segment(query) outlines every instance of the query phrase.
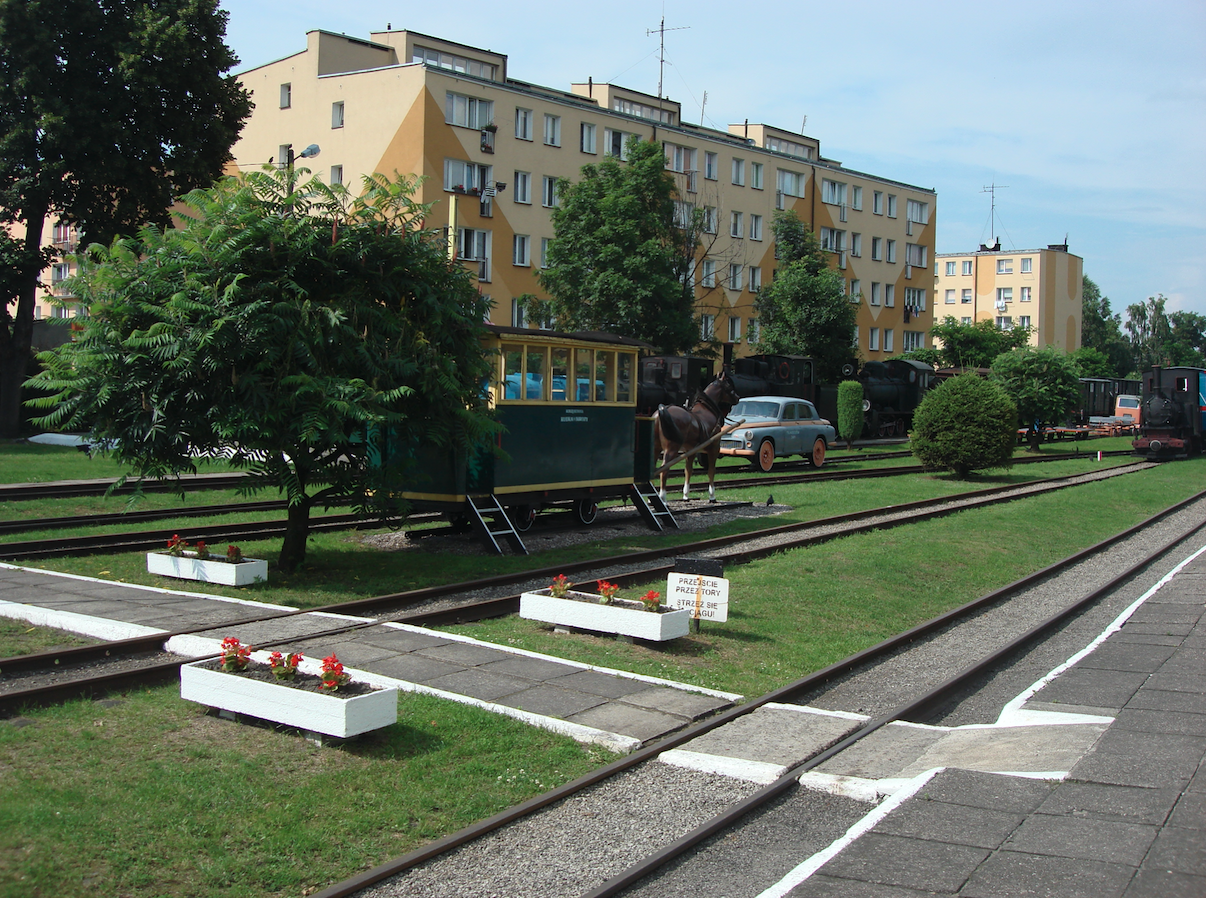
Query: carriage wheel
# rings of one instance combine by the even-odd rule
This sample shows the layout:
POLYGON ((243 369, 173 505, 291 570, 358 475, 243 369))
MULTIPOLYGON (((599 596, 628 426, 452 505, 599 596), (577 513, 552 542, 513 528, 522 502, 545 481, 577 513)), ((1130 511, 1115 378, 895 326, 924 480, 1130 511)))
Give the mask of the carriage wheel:
POLYGON ((590 525, 595 521, 598 513, 598 504, 592 499, 579 499, 574 501, 574 513, 578 522, 583 525, 590 525))
POLYGON ((814 443, 811 458, 811 462, 814 467, 819 468, 823 465, 826 453, 826 445, 823 438, 818 437, 814 443))
POLYGON ((511 506, 507 510, 508 517, 514 529, 518 532, 527 532, 532 527, 536 517, 536 511, 532 506, 528 505, 511 506))
POLYGON ((757 457, 757 466, 763 473, 767 473, 771 471, 775 460, 775 451, 773 442, 769 439, 764 439, 760 445, 757 457))

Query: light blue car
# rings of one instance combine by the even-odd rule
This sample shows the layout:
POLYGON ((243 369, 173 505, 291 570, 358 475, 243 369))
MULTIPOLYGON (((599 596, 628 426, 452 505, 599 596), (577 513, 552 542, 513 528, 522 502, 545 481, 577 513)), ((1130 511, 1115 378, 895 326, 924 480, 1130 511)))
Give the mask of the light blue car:
POLYGON ((775 459, 799 455, 818 468, 823 464, 828 447, 836 438, 836 430, 827 419, 821 418, 811 402, 793 397, 769 396, 757 396, 743 399, 734 406, 726 420, 726 429, 744 419, 743 423, 721 439, 720 455, 744 458, 763 472, 771 471, 775 459))

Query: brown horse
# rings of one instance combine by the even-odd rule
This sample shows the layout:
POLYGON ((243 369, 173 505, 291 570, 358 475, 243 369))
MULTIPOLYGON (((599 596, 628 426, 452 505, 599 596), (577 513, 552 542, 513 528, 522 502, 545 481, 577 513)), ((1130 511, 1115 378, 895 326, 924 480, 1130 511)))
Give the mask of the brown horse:
MULTIPOLYGON (((667 470, 670 464, 719 433, 728 413, 739 398, 726 370, 700 394, 689 408, 677 406, 660 406, 654 417, 655 450, 662 459, 659 495, 665 501, 667 470)), ((717 439, 704 449, 708 462, 709 500, 715 502, 714 476, 721 442, 717 439)), ((694 457, 686 459, 683 500, 688 498, 694 457)))

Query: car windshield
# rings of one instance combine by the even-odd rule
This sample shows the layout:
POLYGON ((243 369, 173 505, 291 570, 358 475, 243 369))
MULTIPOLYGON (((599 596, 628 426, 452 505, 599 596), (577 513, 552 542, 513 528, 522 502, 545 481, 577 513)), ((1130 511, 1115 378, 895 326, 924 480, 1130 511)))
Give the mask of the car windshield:
POLYGON ((780 403, 769 401, 760 401, 742 400, 730 411, 730 417, 734 418, 749 417, 779 418, 780 403))

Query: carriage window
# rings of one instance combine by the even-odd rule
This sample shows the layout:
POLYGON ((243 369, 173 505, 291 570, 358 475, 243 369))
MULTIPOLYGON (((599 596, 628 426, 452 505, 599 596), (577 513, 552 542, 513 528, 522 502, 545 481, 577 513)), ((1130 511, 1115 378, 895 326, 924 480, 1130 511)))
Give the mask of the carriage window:
POLYGON ((595 361, 595 367, 594 400, 599 401, 608 401, 612 392, 611 388, 614 382, 615 372, 615 353, 608 351, 597 351, 595 361))
POLYGON ((566 393, 567 381, 569 374, 569 356, 570 350, 566 348, 553 348, 550 371, 551 379, 551 400, 556 401, 565 401, 567 397, 566 393))
POLYGON ((544 387, 547 349, 535 349, 529 347, 526 354, 526 389, 525 398, 531 400, 544 400, 544 387))
POLYGON ((523 355, 522 347, 513 345, 503 345, 502 350, 503 373, 502 382, 503 389, 501 398, 511 400, 518 400, 521 396, 521 391, 523 355))
POLYGON ((1178 377, 1176 380, 1176 392, 1188 392, 1188 378, 1182 377, 1178 377))
POLYGON ((631 391, 633 364, 633 355, 629 353, 620 353, 618 357, 615 397, 617 401, 626 402, 631 401, 632 396, 631 391))
POLYGON ((671 363, 670 371, 669 375, 671 379, 677 380, 681 379, 683 375, 682 366, 682 362, 676 361, 671 363))
POLYGON ((591 383, 593 351, 579 348, 576 352, 574 400, 580 402, 586 402, 591 400, 591 383))

